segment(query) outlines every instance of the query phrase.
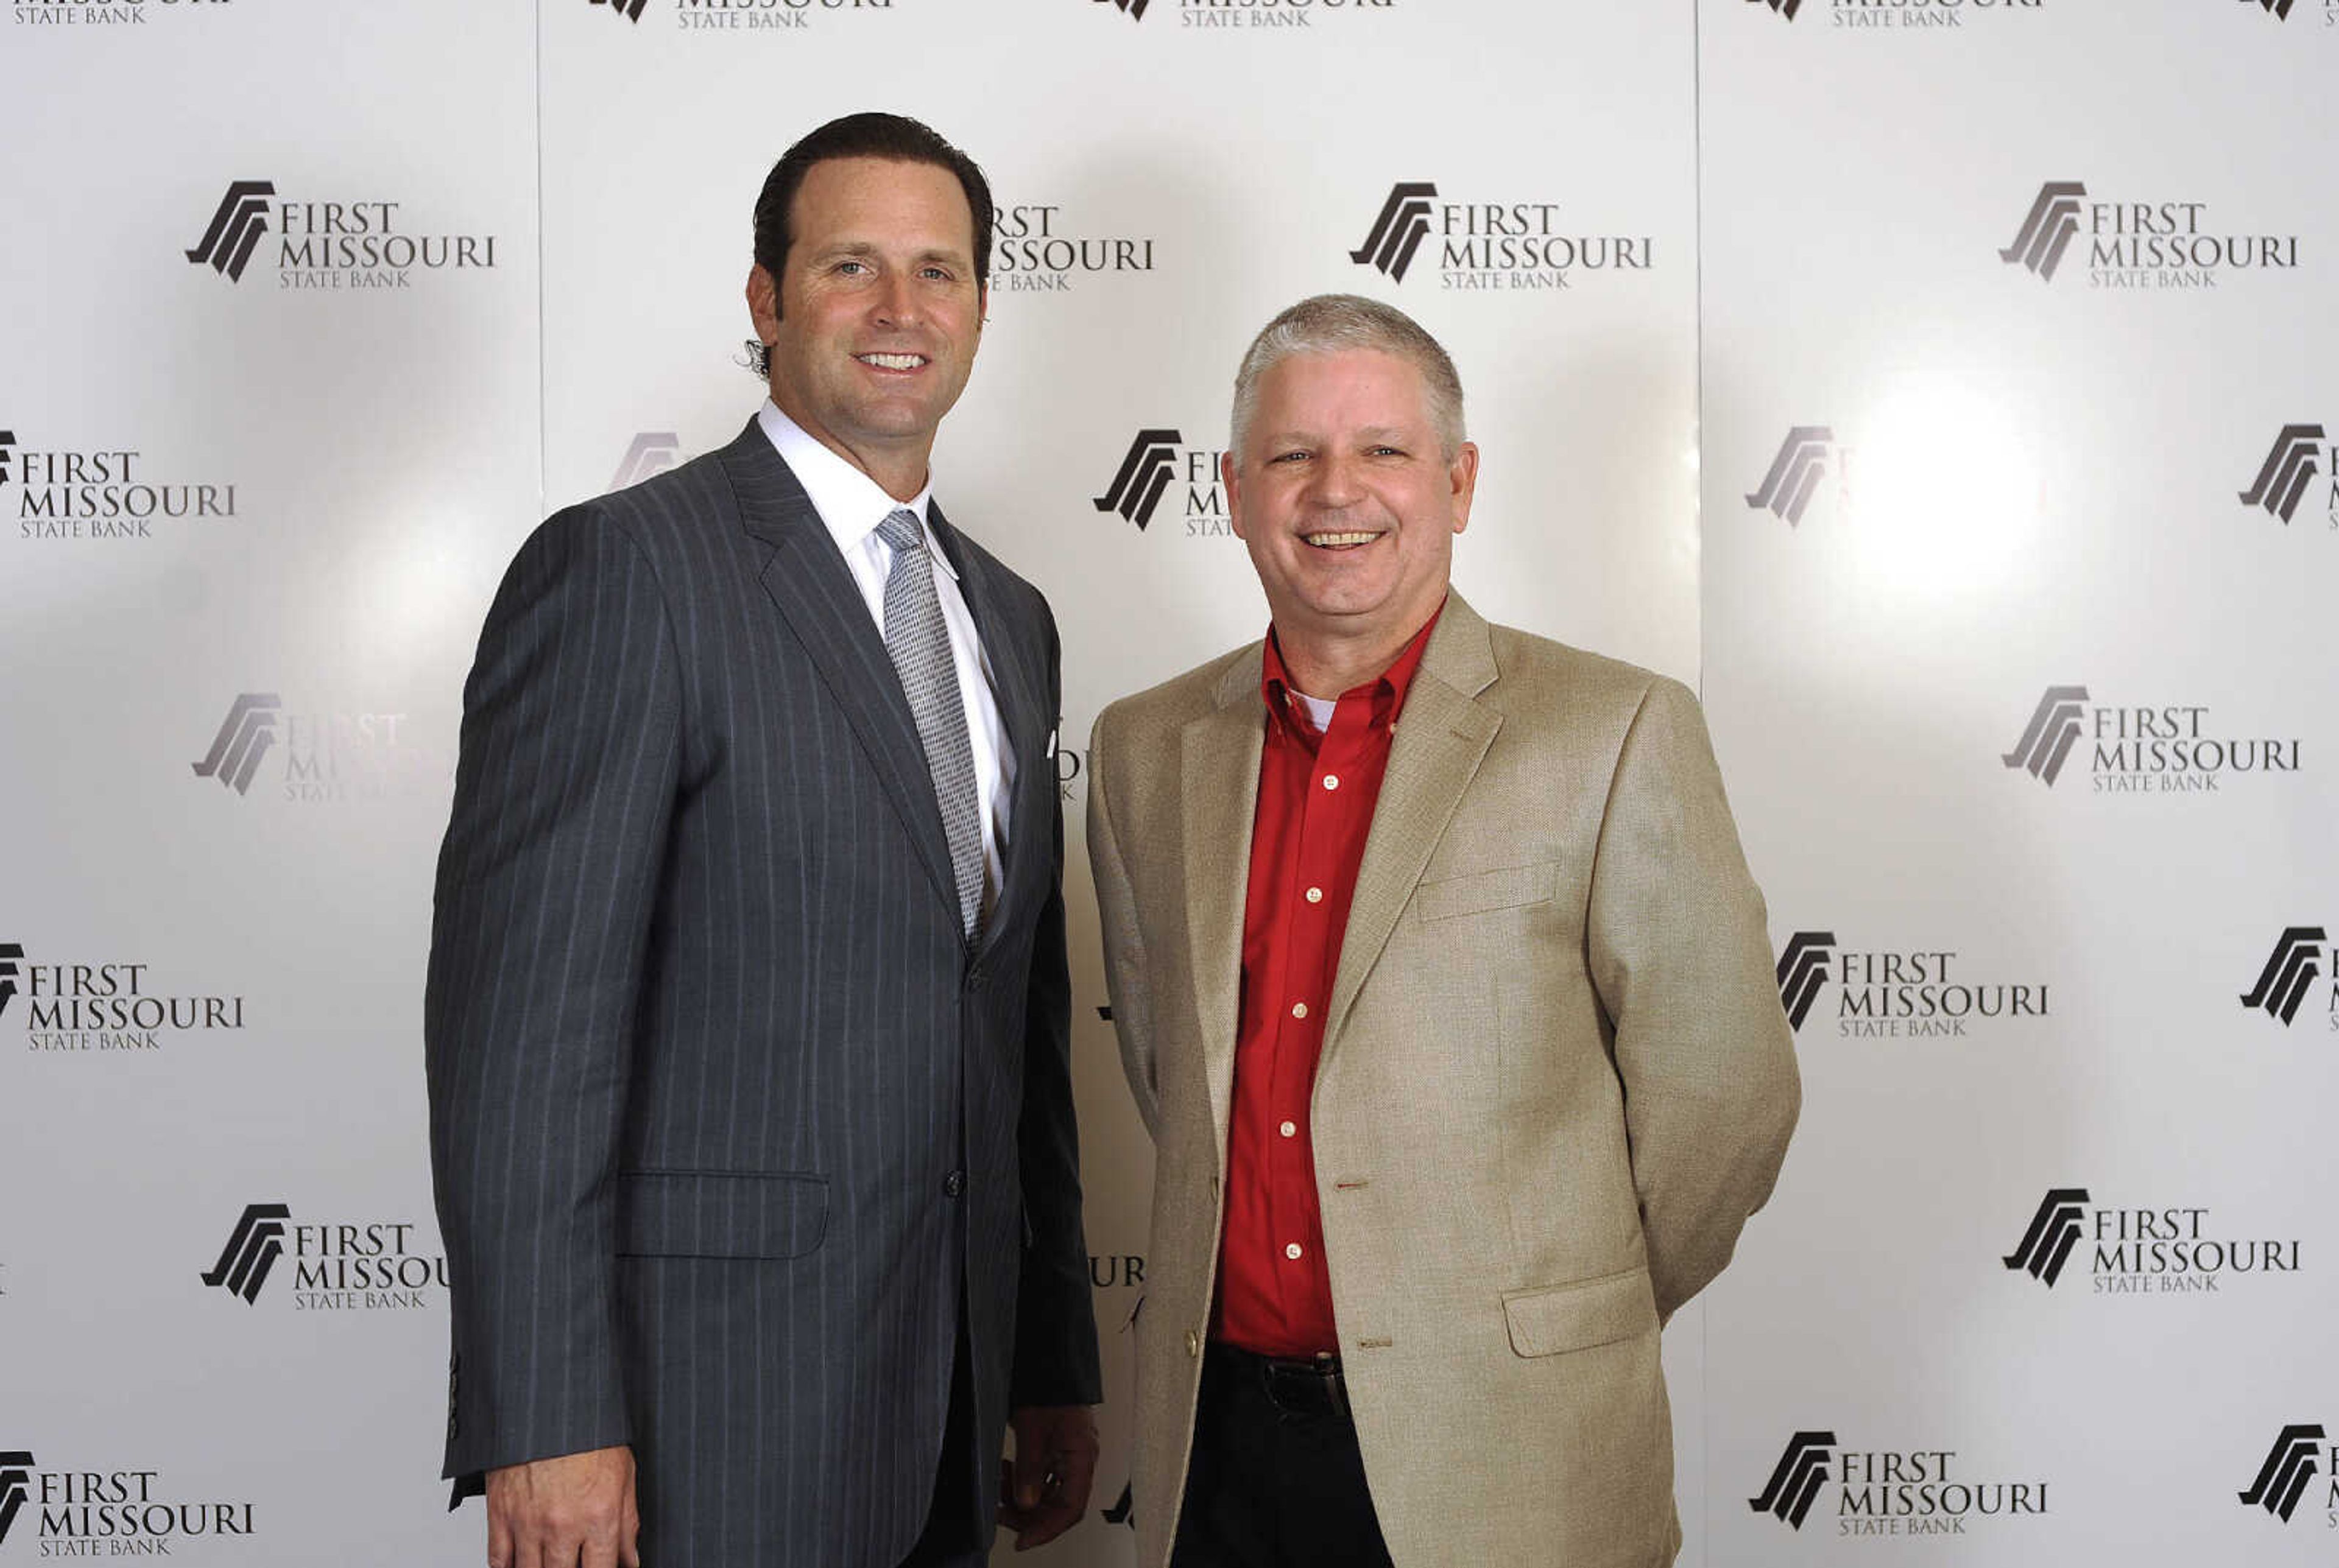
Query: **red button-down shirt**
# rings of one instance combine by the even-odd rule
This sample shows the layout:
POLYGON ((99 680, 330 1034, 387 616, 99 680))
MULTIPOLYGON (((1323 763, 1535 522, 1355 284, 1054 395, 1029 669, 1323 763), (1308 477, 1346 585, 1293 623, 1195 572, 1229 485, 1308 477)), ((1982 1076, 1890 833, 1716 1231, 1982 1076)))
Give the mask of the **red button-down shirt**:
POLYGON ((1327 726, 1321 733, 1288 680, 1273 635, 1266 640, 1262 685, 1266 726, 1248 877, 1222 1238, 1213 1336, 1259 1355, 1300 1358, 1338 1350, 1332 1297, 1325 1260, 1308 1110, 1329 1000, 1359 867, 1400 710, 1436 616, 1433 616, 1386 674, 1340 695, 1327 726))

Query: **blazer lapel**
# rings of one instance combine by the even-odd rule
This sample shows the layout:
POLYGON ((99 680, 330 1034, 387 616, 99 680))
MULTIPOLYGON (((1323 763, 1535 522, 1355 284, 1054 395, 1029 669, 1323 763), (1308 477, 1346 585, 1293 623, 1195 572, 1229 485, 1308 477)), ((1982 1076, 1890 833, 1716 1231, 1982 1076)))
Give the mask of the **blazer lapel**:
POLYGON ((1362 983, 1377 962, 1501 723, 1501 715, 1474 698, 1496 678, 1487 625, 1456 594, 1450 594, 1398 719, 1387 769, 1364 852, 1330 999, 1322 1056, 1328 1060, 1362 983))
POLYGON ((1224 1161, 1239 1016, 1243 932, 1264 725, 1258 697, 1261 671, 1261 652, 1256 646, 1232 663, 1217 689, 1218 708, 1185 725, 1180 737, 1182 833, 1189 960, 1219 1156, 1224 1161))
POLYGON ((995 567, 962 539, 936 506, 930 509, 929 524, 954 570, 991 670, 994 694, 1016 769, 1008 807, 1007 828, 999 893, 982 936, 984 950, 1013 925, 1031 893, 1035 856, 1043 878, 1050 874, 1054 848, 1043 807, 1054 785, 1053 761, 1045 745, 1057 716, 1045 711, 1043 672, 1033 669, 1020 629, 1008 625, 1003 585, 997 580, 995 567))
POLYGON ((890 802, 903 820, 936 893, 955 917, 958 906, 948 844, 916 724, 878 629, 851 574, 798 482, 754 419, 721 454, 747 532, 774 547, 760 580, 848 717, 890 802))

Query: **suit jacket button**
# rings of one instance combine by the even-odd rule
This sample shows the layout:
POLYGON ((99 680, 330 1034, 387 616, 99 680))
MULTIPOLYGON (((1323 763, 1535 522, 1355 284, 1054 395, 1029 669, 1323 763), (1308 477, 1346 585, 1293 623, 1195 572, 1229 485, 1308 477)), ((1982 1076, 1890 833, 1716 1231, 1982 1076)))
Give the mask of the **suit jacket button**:
POLYGON ((947 1174, 943 1185, 945 1195, 952 1198, 960 1198, 965 1187, 965 1177, 963 1171, 954 1169, 947 1174))
POLYGON ((1189 1328, 1185 1335, 1186 1346, 1190 1358, 1199 1358, 1201 1346, 1200 1335, 1196 1331, 1189 1328))

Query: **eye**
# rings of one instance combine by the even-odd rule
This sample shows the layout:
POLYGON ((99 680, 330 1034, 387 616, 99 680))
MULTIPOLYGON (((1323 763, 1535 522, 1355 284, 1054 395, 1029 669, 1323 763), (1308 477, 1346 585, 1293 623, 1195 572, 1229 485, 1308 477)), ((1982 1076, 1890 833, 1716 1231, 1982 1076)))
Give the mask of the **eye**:
POLYGON ((931 265, 921 270, 921 276, 930 281, 947 282, 952 281, 954 276, 947 268, 931 265))
POLYGON ((860 261, 848 259, 838 262, 834 270, 840 274, 855 275, 868 271, 867 264, 860 261))
POLYGON ((1385 444, 1380 444, 1367 449, 1367 455, 1377 457, 1403 457, 1406 454, 1400 449, 1385 444))
POLYGON ((1273 454, 1268 460, 1269 464, 1286 464, 1304 460, 1310 455, 1306 449, 1289 449, 1273 454))

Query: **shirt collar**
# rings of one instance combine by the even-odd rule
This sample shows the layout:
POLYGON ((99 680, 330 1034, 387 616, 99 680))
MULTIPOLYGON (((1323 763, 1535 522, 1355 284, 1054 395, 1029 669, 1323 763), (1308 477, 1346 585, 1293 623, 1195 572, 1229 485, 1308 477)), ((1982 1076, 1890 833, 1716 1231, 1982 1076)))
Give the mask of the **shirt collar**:
MULTIPOLYGON (((1373 721, 1394 723, 1422 661, 1427 642, 1444 609, 1444 599, 1386 672, 1337 695, 1341 701, 1353 697, 1371 698, 1373 721)), ((1263 649, 1261 695, 1271 718, 1296 724, 1312 733, 1313 727, 1304 705, 1290 699, 1293 691, 1275 632, 1271 625, 1263 649)))
MULTIPOLYGON (((907 508, 927 525, 932 492, 931 482, 908 502, 894 500, 869 476, 809 434, 768 399, 757 414, 758 423, 778 454, 785 461, 841 552, 849 556, 862 549, 882 521, 893 511, 907 508)), ((931 547, 929 552, 953 581, 958 574, 946 551, 931 547)))

